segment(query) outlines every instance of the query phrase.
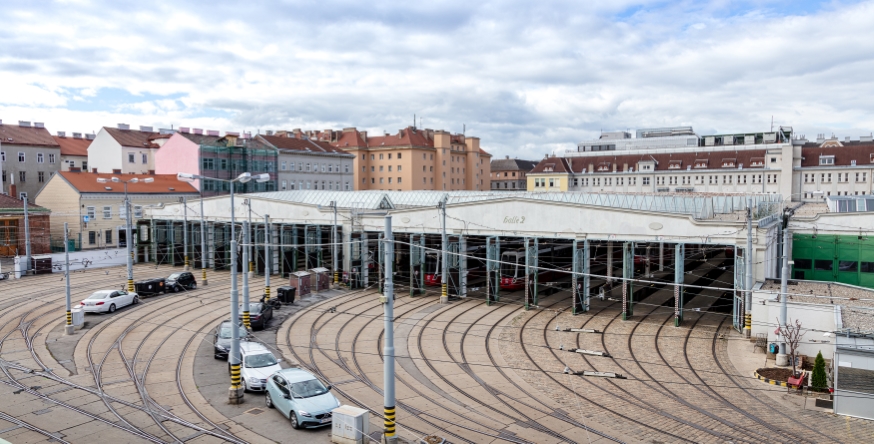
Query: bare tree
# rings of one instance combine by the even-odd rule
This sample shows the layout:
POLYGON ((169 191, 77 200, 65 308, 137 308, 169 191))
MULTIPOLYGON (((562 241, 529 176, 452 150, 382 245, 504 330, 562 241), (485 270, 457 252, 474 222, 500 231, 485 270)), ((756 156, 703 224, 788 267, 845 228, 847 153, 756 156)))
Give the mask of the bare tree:
POLYGON ((785 325, 780 325, 779 319, 777 318, 778 330, 784 341, 789 349, 789 357, 792 364, 794 378, 796 375, 796 365, 797 349, 801 339, 806 332, 802 331, 802 323, 796 318, 794 325, 790 321, 785 325))

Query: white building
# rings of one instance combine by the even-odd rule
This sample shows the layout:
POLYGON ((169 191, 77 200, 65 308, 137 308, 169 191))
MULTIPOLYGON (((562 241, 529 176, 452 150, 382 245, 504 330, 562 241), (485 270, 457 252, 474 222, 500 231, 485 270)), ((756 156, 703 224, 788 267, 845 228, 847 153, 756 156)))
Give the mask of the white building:
POLYGON ((139 130, 131 130, 128 124, 119 124, 117 128, 103 127, 88 147, 88 169, 103 173, 130 174, 148 174, 155 171, 154 154, 173 133, 164 131, 155 132, 152 127, 141 126, 139 130))

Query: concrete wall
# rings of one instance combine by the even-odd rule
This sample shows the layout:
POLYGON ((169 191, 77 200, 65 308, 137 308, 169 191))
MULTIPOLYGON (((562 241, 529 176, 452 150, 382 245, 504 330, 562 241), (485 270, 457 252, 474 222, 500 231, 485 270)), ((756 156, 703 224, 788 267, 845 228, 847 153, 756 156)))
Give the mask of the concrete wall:
POLYGON ((111 173, 115 169, 122 169, 121 146, 105 129, 101 128, 88 148, 88 163, 89 169, 97 168, 97 171, 101 173, 111 173))
MULTIPOLYGON (((196 174, 201 174, 200 146, 178 133, 171 136, 160 149, 154 151, 154 167, 156 174, 177 174, 181 172, 196 174)), ((200 190, 200 180, 195 180, 192 184, 196 189, 200 190)))
MULTIPOLYGON (((87 269, 100 268, 127 265, 126 249, 104 249, 100 250, 94 250, 74 252, 69 253, 70 267, 71 271, 87 269)), ((63 273, 65 268, 65 253, 53 253, 52 256, 53 273, 63 273)), ((112 288, 119 287, 124 283, 124 279, 119 279, 118 285, 107 285, 106 288, 112 288)))
MULTIPOLYGON (((801 338, 798 350, 800 354, 810 357, 814 357, 821 351, 825 359, 829 360, 833 358, 834 353, 833 338, 824 337, 822 333, 837 331, 840 315, 839 306, 828 304, 817 304, 797 303, 791 301, 787 302, 787 321, 792 324, 797 319, 801 321, 802 328, 809 331, 801 338)), ((778 338, 775 332, 780 314, 780 304, 773 293, 762 291, 754 291, 752 309, 752 337, 755 338, 757 333, 767 333, 768 344, 778 342, 778 338)), ((788 292, 792 292, 791 286, 788 292)))
POLYGON ((68 162, 73 162, 73 167, 80 168, 84 171, 89 171, 87 162, 89 158, 86 156, 61 156, 61 171, 69 171, 71 166, 68 162))
POLYGON ((121 168, 123 174, 147 174, 151 170, 155 170, 154 154, 158 149, 143 147, 120 147, 121 152, 115 154, 121 156, 121 168), (134 154, 134 162, 130 163, 130 154, 134 154), (145 163, 143 161, 145 155, 145 163))

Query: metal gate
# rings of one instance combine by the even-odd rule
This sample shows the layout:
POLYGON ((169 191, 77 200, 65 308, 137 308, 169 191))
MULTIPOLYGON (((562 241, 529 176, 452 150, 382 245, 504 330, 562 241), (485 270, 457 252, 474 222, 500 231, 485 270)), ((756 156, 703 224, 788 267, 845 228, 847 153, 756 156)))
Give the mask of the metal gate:
POLYGON ((735 247, 734 298, 732 316, 732 323, 734 328, 739 332, 743 332, 744 327, 745 311, 744 301, 746 295, 745 291, 746 277, 746 267, 745 265, 747 257, 745 249, 735 247))
POLYGON ((410 296, 414 296, 420 294, 424 294, 425 290, 424 285, 424 272, 423 268, 425 261, 425 234, 410 234, 410 296))
POLYGON ((285 278, 289 273, 298 271, 298 250, 297 246, 298 232, 296 225, 290 225, 282 224, 280 227, 280 262, 281 264, 280 275, 285 278))
POLYGON ((499 301, 500 269, 500 240, 498 236, 487 237, 486 242, 487 250, 486 254, 487 280, 487 306, 499 301))
POLYGON ((309 269, 321 267, 322 261, 321 234, 321 226, 315 225, 305 225, 305 251, 306 263, 305 268, 309 269))

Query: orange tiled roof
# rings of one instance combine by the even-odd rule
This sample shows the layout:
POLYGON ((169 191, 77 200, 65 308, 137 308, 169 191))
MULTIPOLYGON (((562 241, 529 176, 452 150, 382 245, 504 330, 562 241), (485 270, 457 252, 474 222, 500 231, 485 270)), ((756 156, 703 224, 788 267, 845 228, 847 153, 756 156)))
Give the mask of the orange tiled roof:
POLYGON ((18 125, 0 124, 0 143, 14 145, 29 145, 38 146, 57 147, 58 145, 52 137, 47 129, 28 126, 24 127, 18 125))
POLYGON ((61 155, 66 156, 87 156, 88 154, 87 150, 92 141, 84 138, 77 138, 53 136, 53 138, 60 147, 61 155))
POLYGON ((129 180, 135 177, 140 179, 153 178, 154 183, 147 183, 141 182, 128 184, 128 194, 197 193, 199 192, 189 183, 178 181, 176 174, 158 174, 154 175, 132 174, 114 174, 79 172, 61 171, 57 173, 75 189, 81 193, 124 193, 124 185, 120 183, 98 183, 97 178, 107 178, 116 177, 122 180, 129 180))

